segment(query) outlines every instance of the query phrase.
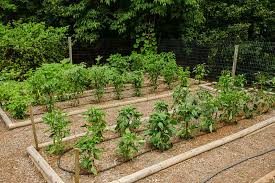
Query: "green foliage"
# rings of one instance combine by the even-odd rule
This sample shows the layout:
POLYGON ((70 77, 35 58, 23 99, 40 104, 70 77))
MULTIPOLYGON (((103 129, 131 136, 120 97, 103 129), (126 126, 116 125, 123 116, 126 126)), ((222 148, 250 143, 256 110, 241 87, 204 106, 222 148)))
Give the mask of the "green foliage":
POLYGON ((134 87, 135 91, 135 96, 141 96, 142 93, 141 92, 142 86, 143 88, 144 78, 144 74, 142 70, 136 70, 138 71, 134 71, 132 72, 130 78, 131 76, 131 81, 134 87))
POLYGON ((110 55, 110 57, 106 60, 109 62, 110 66, 116 68, 119 72, 121 74, 126 72, 129 71, 130 67, 129 60, 128 56, 121 56, 121 54, 112 54, 114 55, 110 55))
POLYGON ((108 83, 110 78, 109 78, 111 73, 110 68, 106 66, 94 66, 89 69, 89 77, 91 82, 91 86, 96 89, 95 95, 98 101, 103 97, 105 91, 105 87, 108 83))
POLYGON ((168 113, 169 111, 169 104, 168 106, 167 102, 163 101, 157 101, 156 103, 155 101, 154 107, 154 111, 160 113, 168 113))
POLYGON ((189 82, 190 74, 189 67, 186 67, 185 69, 182 67, 178 67, 178 78, 180 82, 180 86, 185 87, 187 87, 189 83, 187 82, 189 82))
POLYGON ((103 110, 92 107, 88 111, 84 113, 85 117, 85 118, 87 122, 84 126, 91 134, 99 138, 100 141, 104 140, 103 139, 103 132, 106 130, 107 124, 104 118, 105 118, 105 113, 103 110))
POLYGON ((115 129, 118 132, 122 135, 128 129, 132 132, 140 127, 141 123, 141 117, 143 114, 137 111, 136 108, 135 108, 131 106, 127 106, 123 108, 119 111, 119 114, 116 121, 117 123, 115 129))
POLYGON ((153 91, 156 91, 158 87, 158 83, 157 82, 163 68, 164 64, 164 59, 160 55, 154 54, 147 54, 145 58, 145 69, 148 74, 149 74, 149 78, 152 86, 153 87, 153 91))
POLYGON ((144 143, 145 142, 141 137, 136 134, 132 132, 128 129, 126 129, 125 133, 123 133, 121 140, 119 143, 118 147, 118 151, 121 156, 125 159, 127 160, 131 159, 136 155, 140 148, 144 143))
POLYGON ((68 93, 71 89, 71 83, 64 79, 64 72, 74 67, 74 66, 65 62, 64 63, 58 64, 44 64, 34 72, 32 76, 28 79, 28 82, 30 86, 30 93, 34 96, 34 100, 39 104, 46 104, 48 108, 50 112, 53 108, 54 103, 57 101, 60 96, 63 96, 68 93))
POLYGON ((48 27, 43 23, 13 23, 6 26, 0 24, 0 70, 6 69, 9 70, 13 70, 20 73, 16 79, 24 79, 26 74, 30 69, 34 69, 44 63, 49 63, 58 62, 65 58, 66 44, 66 37, 65 39, 66 28, 58 28, 48 27))
POLYGON ((209 92, 203 91, 198 94, 200 99, 198 104, 200 109, 200 125, 203 131, 204 130, 205 130, 211 133, 216 130, 216 121, 215 116, 217 115, 218 109, 218 102, 216 99, 216 97, 212 96, 209 92))
POLYGON ((100 156, 103 150, 100 148, 96 147, 96 143, 97 145, 101 140, 99 137, 95 136, 89 132, 88 132, 82 137, 81 137, 75 146, 80 149, 80 163, 81 167, 85 169, 89 172, 94 174, 95 176, 98 172, 98 171, 95 165, 95 160, 99 160, 100 158, 100 156))
POLYGON ((51 110, 53 111, 44 114, 43 117, 43 122, 48 125, 49 125, 49 127, 48 131, 50 132, 50 136, 53 140, 53 144, 49 146, 48 151, 51 154, 60 154, 64 152, 65 145, 62 141, 62 139, 70 134, 70 129, 68 128, 70 123, 69 119, 68 121, 67 119, 67 115, 66 113, 62 113, 62 111, 56 110, 51 110))
POLYGON ((111 82, 114 86, 115 87, 116 99, 122 99, 123 96, 122 95, 123 90, 125 86, 126 80, 125 74, 120 73, 116 70, 113 72, 112 73, 110 77, 111 77, 111 82))
POLYGON ((195 73, 195 79, 199 80, 199 83, 204 79, 208 72, 207 68, 206 70, 206 65, 204 64, 198 64, 193 70, 194 75, 195 73))
POLYGON ((175 116, 176 114, 177 119, 181 125, 182 126, 180 130, 178 131, 177 136, 178 134, 181 138, 188 139, 192 138, 192 132, 197 126, 193 124, 190 124, 192 120, 197 119, 199 116, 199 109, 197 104, 198 102, 195 96, 194 96, 189 93, 185 96, 185 100, 178 105, 177 106, 174 111, 175 116))
POLYGON ((151 115, 148 123, 148 129, 149 130, 145 131, 145 134, 150 136, 150 142, 151 142, 153 146, 162 151, 166 150, 172 147, 171 138, 175 131, 174 127, 172 126, 175 124, 173 120, 171 119, 169 114, 167 113, 162 113, 156 112, 151 115))
POLYGON ((14 117, 18 119, 22 119, 26 116, 28 108, 31 102, 31 96, 28 94, 27 89, 27 84, 26 82, 6 81, 4 82, 0 82, 0 105, 6 110, 14 117))
POLYGON ((136 53, 137 52, 132 52, 128 59, 129 59, 130 66, 130 70, 133 71, 145 70, 144 69, 144 62, 143 64, 144 55, 136 53))
POLYGON ((166 55, 165 53, 166 57, 164 57, 166 61, 166 62, 161 72, 161 74, 164 78, 165 82, 168 86, 169 89, 171 89, 171 85, 173 81, 175 81, 178 77, 178 68, 175 58, 175 54, 171 53, 167 53, 166 55))
POLYGON ((261 72, 257 72, 256 75, 256 83, 255 83, 257 87, 259 87, 261 90, 266 88, 266 86, 268 86, 270 78, 266 73, 261 72))

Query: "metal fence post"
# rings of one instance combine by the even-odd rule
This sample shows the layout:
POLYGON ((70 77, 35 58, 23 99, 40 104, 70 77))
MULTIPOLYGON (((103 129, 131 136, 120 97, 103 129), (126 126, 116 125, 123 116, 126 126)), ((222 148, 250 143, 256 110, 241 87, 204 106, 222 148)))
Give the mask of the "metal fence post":
POLYGON ((235 45, 234 48, 233 64, 232 67, 232 77, 235 77, 236 72, 237 60, 239 48, 239 45, 235 45))
POLYGON ((70 63, 72 64, 73 63, 72 52, 72 46, 71 37, 68 37, 68 43, 69 51, 69 55, 70 63))

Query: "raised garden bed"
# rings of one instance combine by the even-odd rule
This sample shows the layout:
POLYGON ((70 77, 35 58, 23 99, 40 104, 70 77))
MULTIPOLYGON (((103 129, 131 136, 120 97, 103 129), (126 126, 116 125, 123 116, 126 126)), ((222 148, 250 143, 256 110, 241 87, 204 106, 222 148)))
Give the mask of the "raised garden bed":
MULTIPOLYGON (((133 182, 166 168, 190 158, 206 151, 250 134, 275 122, 275 117, 270 118, 268 115, 261 115, 252 120, 247 120, 247 119, 238 121, 238 125, 228 125, 220 124, 218 128, 217 132, 208 134, 198 131, 194 140, 188 141, 180 140, 176 138, 173 139, 174 147, 168 151, 162 152, 155 150, 154 151, 150 145, 146 144, 137 157, 131 161, 124 163, 120 163, 121 161, 119 157, 114 153, 118 138, 106 141, 98 145, 105 148, 105 151, 101 160, 95 162, 99 169, 100 170, 109 169, 95 176, 80 175, 80 182, 108 182, 113 181, 117 183, 120 182, 133 182), (115 165, 116 164, 121 164, 111 169, 107 168, 115 165)), ((45 150, 52 142, 47 142, 49 143, 39 144, 40 150, 38 151, 32 146, 28 147, 27 151, 39 170, 48 182, 72 182, 74 174, 61 170, 60 167, 73 172, 74 170, 74 156, 73 151, 69 151, 60 158, 59 156, 51 156, 47 154, 45 150), (59 167, 56 163, 59 161, 59 167)), ((68 137, 63 140, 69 145, 74 143, 82 134, 79 135, 68 137)), ((106 132, 105 137, 107 140, 116 135, 111 132, 106 132)))
MULTIPOLYGON (((134 90, 131 85, 127 85, 123 91, 123 95, 124 99, 120 100, 114 100, 114 94, 113 92, 114 88, 110 87, 106 88, 106 91, 104 96, 100 103, 96 101, 93 95, 94 90, 85 91, 81 97, 80 95, 78 106, 73 106, 76 100, 72 100, 61 102, 55 104, 56 107, 63 110, 68 113, 69 116, 80 114, 84 112, 92 106, 96 106, 105 109, 128 105, 148 101, 160 99, 165 98, 171 96, 171 92, 164 83, 163 80, 159 80, 159 88, 154 94, 148 81, 147 81, 145 85, 142 89, 142 97, 134 97, 134 90), (113 104, 106 104, 107 102, 113 100, 117 102, 113 104)), ((8 128, 8 129, 12 129, 25 126, 31 125, 31 121, 30 118, 22 120, 17 120, 13 118, 5 111, 0 107, 0 115, 3 120, 8 128)), ((42 115, 45 111, 45 106, 33 106, 34 116, 34 123, 38 123, 42 122, 42 115)), ((195 80, 191 80, 191 85, 199 83, 195 80)))

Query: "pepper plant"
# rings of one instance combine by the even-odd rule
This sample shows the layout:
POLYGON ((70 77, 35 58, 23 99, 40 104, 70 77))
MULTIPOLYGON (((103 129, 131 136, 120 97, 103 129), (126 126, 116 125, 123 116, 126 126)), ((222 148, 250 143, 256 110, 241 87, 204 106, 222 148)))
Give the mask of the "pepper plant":
POLYGON ((53 111, 44 114, 43 118, 43 122, 48 125, 49 125, 49 129, 48 130, 46 130, 50 132, 50 136, 53 140, 53 144, 49 146, 48 151, 51 154, 60 154, 64 152, 65 145, 62 141, 62 139, 70 134, 70 131, 69 126, 70 122, 67 118, 67 114, 55 109, 51 110, 53 111))
POLYGON ((93 107, 88 110, 88 111, 84 113, 85 117, 85 118, 87 122, 83 127, 87 128, 88 131, 95 136, 97 136, 101 142, 103 139, 103 132, 106 130, 107 124, 104 118, 105 118, 105 113, 103 110, 93 107))
POLYGON ((119 143, 118 148, 118 152, 123 158, 127 160, 131 159, 136 155, 140 148, 144 143, 145 142, 143 138, 137 135, 136 133, 132 132, 128 129, 126 129, 126 130, 123 134, 120 142, 119 143))
POLYGON ((174 113, 176 116, 176 118, 181 125, 181 129, 177 132, 177 135, 184 139, 188 139, 192 138, 192 132, 196 127, 197 129, 197 125, 191 124, 191 121, 198 118, 200 113, 199 114, 198 102, 194 96, 189 93, 185 98, 185 101, 178 104, 176 108, 175 109, 174 113))
POLYGON ((168 113, 169 111, 169 104, 168 106, 167 102, 163 101, 157 101, 154 105, 154 110, 155 112, 159 112, 168 113))
POLYGON ((100 158, 100 156, 103 150, 100 148, 96 147, 96 146, 101 140, 101 138, 93 134, 92 134, 88 131, 84 136, 79 139, 75 146, 76 147, 80 149, 80 166, 85 169, 89 172, 95 175, 99 172, 98 171, 97 168, 95 164, 95 160, 99 160, 100 158))
POLYGON ((105 91, 105 87, 108 83, 110 78, 110 68, 106 66, 96 66, 98 65, 91 67, 89 70, 89 76, 91 84, 92 87, 95 88, 95 94, 97 101, 100 101, 103 96, 105 91))
POLYGON ((125 86, 126 80, 125 74, 122 74, 115 70, 112 74, 111 77, 111 82, 114 86, 115 87, 116 99, 122 99, 122 93, 125 86))
POLYGON ((145 131, 145 135, 149 135, 150 137, 150 141, 154 147, 162 151, 166 150, 172 147, 172 144, 171 139, 174 133, 175 133, 175 128, 172 126, 176 124, 176 121, 171 119, 170 115, 167 113, 160 112, 156 112, 151 115, 147 127, 148 125, 148 129, 149 130, 145 131))
POLYGON ((137 111, 136 108, 135 108, 131 106, 127 106, 123 108, 119 111, 119 114, 116 121, 117 123, 115 129, 116 131, 122 135, 122 133, 123 135, 128 128, 131 132, 132 132, 138 128, 140 127, 141 123, 141 116, 143 115, 142 113, 137 111))
POLYGON ((164 57, 166 61, 166 62, 161 72, 161 74, 164 78, 164 80, 167 85, 170 90, 171 88, 171 86, 172 82, 176 80, 178 76, 178 67, 175 59, 175 55, 173 54, 166 54, 166 57, 164 57))
POLYGON ((135 96, 141 96, 141 91, 144 81, 144 74, 142 70, 137 70, 139 71, 133 71, 131 74, 131 81, 134 87, 135 91, 135 96))
POLYGON ((208 69, 207 71, 206 66, 205 64, 199 64, 195 66, 193 70, 193 72, 195 75, 195 79, 199 80, 199 82, 200 84, 202 79, 203 80, 208 73, 208 69))

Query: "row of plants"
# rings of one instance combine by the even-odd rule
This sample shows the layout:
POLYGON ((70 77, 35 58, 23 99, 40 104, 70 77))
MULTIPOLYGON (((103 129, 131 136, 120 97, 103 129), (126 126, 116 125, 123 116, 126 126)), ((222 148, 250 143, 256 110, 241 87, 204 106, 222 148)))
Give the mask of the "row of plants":
MULTIPOLYGON (((114 91, 117 99, 123 98, 123 91, 126 84, 132 84, 135 91, 135 96, 141 96, 144 83, 144 76, 147 75, 154 91, 156 91, 158 87, 158 79, 162 76, 169 89, 172 89, 172 83, 178 80, 182 68, 176 65, 175 56, 173 53, 147 54, 138 54, 134 52, 129 56, 122 56, 119 54, 111 55, 109 59, 108 58, 109 63, 105 65, 100 65, 100 56, 97 60, 98 64, 88 68, 83 64, 75 65, 68 63, 68 60, 64 60, 60 63, 44 64, 33 72, 28 73, 29 76, 27 80, 20 82, 7 79, 11 73, 7 73, 3 71, 0 83, 0 105, 12 115, 15 119, 22 119, 26 117, 29 105, 46 105, 49 112, 52 109, 55 102, 70 99, 75 99, 75 104, 79 103, 77 97, 81 95, 86 90, 91 89, 95 89, 95 98, 99 101, 101 100, 105 92, 105 88, 108 84, 114 86, 114 91)), ((205 69, 201 70, 195 69, 196 78, 200 80, 204 78, 205 74, 205 69)), ((195 67, 197 68, 204 67, 204 65, 195 67)))
MULTIPOLYGON (((213 132, 217 130, 218 125, 222 123, 231 124, 235 124, 239 119, 252 117, 266 112, 270 109, 275 107, 275 96, 269 94, 263 90, 253 92, 249 92, 243 88, 244 82, 243 76, 232 77, 229 72, 224 72, 216 85, 219 92, 212 94, 206 91, 191 92, 188 83, 188 78, 191 73, 187 70, 182 70, 180 77, 181 84, 176 87, 173 93, 173 103, 170 109, 167 103, 163 101, 159 101, 155 103, 153 112, 147 122, 140 120, 143 114, 138 111, 132 106, 127 106, 120 110, 116 122, 115 132, 120 136, 116 153, 127 161, 142 153, 141 151, 142 147, 145 143, 150 143, 153 148, 163 151, 170 149, 173 145, 175 137, 182 139, 190 139, 194 137, 197 132, 213 132), (145 126, 145 130, 141 128, 141 126, 145 126)), ((104 120, 105 114, 101 109, 92 108, 85 113, 86 124, 82 127, 86 128, 86 134, 77 141, 73 146, 80 149, 81 167, 90 173, 97 174, 99 170, 96 167, 95 160, 99 160, 101 154, 105 151, 97 146, 102 142, 108 140, 103 135, 107 128, 107 122, 104 120)), ((51 137, 53 138, 53 145, 49 146, 48 152, 55 154, 60 154, 64 153, 65 149, 62 139, 69 134, 69 122, 62 112, 54 110, 50 113, 47 113, 43 119, 48 124, 50 124, 51 137), (59 120, 63 117, 63 121, 59 120)))

